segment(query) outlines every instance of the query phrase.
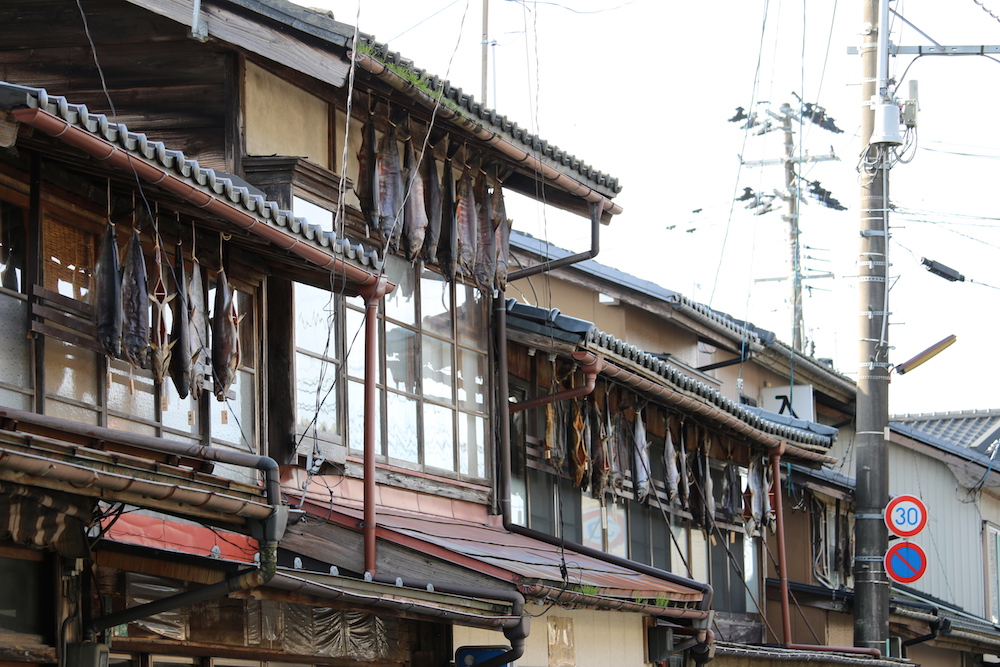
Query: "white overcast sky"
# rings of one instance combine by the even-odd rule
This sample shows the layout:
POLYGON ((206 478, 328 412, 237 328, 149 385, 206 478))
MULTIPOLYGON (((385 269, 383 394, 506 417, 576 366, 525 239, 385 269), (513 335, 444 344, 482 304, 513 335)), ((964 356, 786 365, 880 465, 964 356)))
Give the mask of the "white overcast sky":
MULTIPOLYGON (((738 106, 777 110, 782 102, 794 103, 793 92, 824 107, 844 133, 834 134, 812 125, 794 136, 806 153, 840 158, 803 167, 802 176, 820 181, 849 211, 834 212, 809 199, 801 208, 804 269, 833 272, 836 278, 811 280, 804 306, 808 339, 815 341, 814 356, 834 358, 837 369, 854 377, 857 368, 858 302, 853 276, 858 250, 860 59, 846 51, 861 42, 862 1, 766 1, 666 2, 659 0, 489 0, 488 106, 619 180, 624 188, 616 200, 625 208, 603 231, 599 261, 684 294, 791 339, 788 281, 759 281, 788 275, 788 236, 780 210, 756 217, 733 198, 746 187, 767 193, 783 187, 783 167, 740 167, 739 154, 748 162, 782 156, 782 133, 749 136, 727 120, 738 106)), ((920 109, 917 149, 910 162, 890 170, 890 197, 895 206, 918 215, 893 215, 890 360, 897 364, 953 333, 959 342, 917 370, 894 378, 890 390, 891 413, 999 408, 997 335, 1000 322, 1000 208, 998 201, 1000 62, 982 57, 897 57, 889 64, 905 99, 910 79, 919 81, 920 109), (922 269, 922 256, 955 268, 976 283, 951 283, 922 269)), ((359 27, 422 67, 481 98, 483 0, 302 0, 301 4, 333 10, 336 19, 359 27)), ((1000 45, 1000 8, 1000 0, 952 0, 897 0, 890 5, 934 41, 944 45, 1000 45)), ((589 248, 589 222, 535 206, 509 206, 515 227, 575 252, 589 248)), ((930 45, 927 38, 895 18, 891 40, 900 45, 930 45)))

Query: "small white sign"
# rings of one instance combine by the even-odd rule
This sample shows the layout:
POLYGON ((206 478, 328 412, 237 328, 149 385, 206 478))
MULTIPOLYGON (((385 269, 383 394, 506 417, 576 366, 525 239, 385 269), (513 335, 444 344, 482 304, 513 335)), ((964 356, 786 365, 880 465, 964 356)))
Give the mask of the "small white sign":
POLYGON ((811 385, 787 385, 774 387, 764 387, 760 389, 761 407, 768 411, 810 421, 815 421, 815 414, 813 389, 811 385))

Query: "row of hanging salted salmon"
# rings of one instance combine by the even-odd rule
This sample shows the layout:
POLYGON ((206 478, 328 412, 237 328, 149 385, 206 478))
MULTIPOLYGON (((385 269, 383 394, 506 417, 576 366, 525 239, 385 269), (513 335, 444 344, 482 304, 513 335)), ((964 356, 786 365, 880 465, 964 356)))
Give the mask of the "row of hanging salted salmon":
POLYGON ((506 287, 509 259, 510 221, 507 217, 498 167, 475 168, 466 163, 459 178, 455 181, 452 160, 447 158, 443 163, 444 183, 439 176, 437 160, 425 143, 418 160, 411 133, 405 140, 402 160, 399 150, 396 126, 391 123, 376 146, 374 115, 370 113, 364 125, 359 155, 359 176, 356 190, 366 225, 377 231, 383 242, 385 252, 401 252, 411 261, 421 260, 440 267, 447 280, 452 281, 460 274, 472 279, 483 293, 503 292, 506 287))
POLYGON ((169 374, 180 398, 200 398, 206 376, 214 377, 214 392, 218 401, 224 401, 235 379, 240 358, 239 339, 239 322, 233 290, 222 267, 217 274, 214 315, 211 319, 211 345, 209 345, 209 322, 207 302, 200 263, 192 251, 192 269, 190 279, 186 275, 183 249, 178 242, 175 252, 174 266, 170 267, 163 256, 160 236, 153 226, 155 273, 150 284, 141 245, 141 224, 136 220, 121 262, 115 223, 109 221, 105 231, 95 273, 95 321, 99 341, 109 356, 126 360, 135 368, 152 369, 155 383, 162 384, 169 374), (173 294, 167 292, 165 270, 173 273, 175 289, 173 294), (166 313, 169 304, 173 324, 168 332, 166 313))

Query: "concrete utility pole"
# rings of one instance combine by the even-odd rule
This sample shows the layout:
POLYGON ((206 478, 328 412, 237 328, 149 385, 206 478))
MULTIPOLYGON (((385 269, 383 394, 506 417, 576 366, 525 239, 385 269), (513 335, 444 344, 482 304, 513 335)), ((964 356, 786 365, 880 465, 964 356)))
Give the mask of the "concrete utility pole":
POLYGON ((487 102, 488 68, 488 55, 489 37, 488 33, 489 5, 489 0, 483 0, 482 21, 482 63, 481 80, 482 88, 481 103, 485 106, 487 102))
POLYGON ((792 275, 791 284, 792 326, 792 348, 802 353, 805 340, 802 301, 801 258, 799 236, 799 209, 800 189, 795 168, 794 155, 795 148, 793 140, 791 108, 786 102, 780 109, 784 134, 785 162, 785 181, 787 197, 788 213, 784 217, 788 225, 792 275))
MULTIPOLYGON (((876 109, 891 99, 887 78, 888 66, 888 0, 882 0, 881 13, 878 0, 863 0, 864 43, 861 50, 862 66, 862 111, 861 134, 863 149, 860 201, 860 246, 858 262, 859 324, 859 360, 856 409, 856 518, 854 637, 855 646, 878 649, 886 653, 889 634, 889 585, 883 562, 889 535, 882 517, 888 500, 888 395, 889 375, 888 352, 888 208, 887 204, 889 143, 871 143, 876 125, 876 109)), ((898 109, 895 128, 898 134, 898 109)))

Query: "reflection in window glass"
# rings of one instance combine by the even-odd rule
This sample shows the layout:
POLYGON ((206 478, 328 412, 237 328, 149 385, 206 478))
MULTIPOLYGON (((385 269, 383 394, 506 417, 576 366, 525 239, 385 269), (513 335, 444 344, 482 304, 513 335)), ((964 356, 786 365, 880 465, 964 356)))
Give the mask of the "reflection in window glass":
POLYGON ((460 368, 458 380, 458 393, 461 408, 481 412, 485 412, 485 388, 486 358, 483 354, 460 348, 460 368))
POLYGON ((98 405, 98 379, 94 371, 97 366, 97 357, 96 353, 50 338, 45 338, 45 384, 47 393, 79 401, 89 405, 98 405))
POLYGON ((607 518, 607 533, 608 553, 623 557, 628 557, 628 548, 626 514, 625 507, 616 503, 606 506, 607 518))
POLYGON ((451 338, 452 334, 450 299, 450 288, 441 275, 430 271, 424 271, 421 280, 421 323, 423 331, 439 334, 446 337, 451 338))
POLYGON ((486 439, 485 426, 485 421, 483 417, 460 412, 459 417, 459 471, 463 474, 470 474, 480 477, 485 477, 486 473, 485 466, 485 443, 486 439))
POLYGON ((422 354, 423 372, 423 393, 425 397, 451 403, 453 398, 452 383, 452 354, 453 346, 442 340, 428 336, 423 336, 422 354))
POLYGON ((396 288, 385 297, 385 313, 387 317, 412 326, 416 324, 415 273, 412 265, 403 258, 394 255, 390 255, 385 258, 385 274, 390 281, 396 283, 396 288))
POLYGON ((453 423, 453 411, 447 408, 426 403, 423 410, 425 462, 427 465, 446 470, 454 470, 454 449, 455 443, 453 423))
MULTIPOLYGON (((352 447, 359 450, 364 448, 364 427, 365 421, 364 398, 364 386, 362 382, 348 381, 348 401, 352 408, 347 413, 348 437, 352 447)), ((375 432, 375 451, 381 454, 385 454, 382 442, 382 430, 376 425, 375 432)), ((374 413, 378 415, 382 414, 382 392, 376 392, 374 413)))
POLYGON ((390 388, 414 394, 417 390, 417 377, 416 366, 417 360, 415 334, 412 330, 390 323, 385 323, 386 353, 385 359, 386 371, 386 383, 390 388))
MULTIPOLYGON (((366 345, 365 330, 365 312, 348 308, 346 312, 345 343, 348 374, 352 377, 363 379, 365 375, 365 349, 366 345)), ((375 355, 378 356, 378 350, 375 355)))
POLYGON ((486 350, 487 340, 483 334, 486 330, 486 309, 483 295, 474 287, 463 285, 456 285, 456 311, 458 331, 458 340, 460 344, 469 346, 481 350, 486 350))
POLYGON ((604 550, 604 546, 602 520, 602 511, 601 502, 588 494, 581 494, 582 521, 582 545, 590 547, 599 550, 604 550))
POLYGON ((295 319, 295 343, 296 347, 330 358, 335 357, 336 343, 335 310, 334 293, 299 283, 294 285, 295 319))
POLYGON ((337 398, 335 390, 337 368, 334 364, 300 352, 296 356, 296 387, 297 419, 299 431, 310 431, 314 426, 319 437, 334 435, 339 432, 337 420, 337 398))
POLYGON ((119 360, 110 360, 107 393, 108 408, 117 412, 151 421, 156 418, 155 391, 151 372, 140 369, 135 369, 127 362, 119 360))
POLYGON ((212 424, 212 438, 243 449, 254 451, 254 416, 252 410, 252 401, 245 400, 252 387, 253 376, 245 372, 237 372, 236 378, 231 387, 230 392, 233 398, 229 398, 224 402, 217 401, 213 394, 210 399, 212 424))
POLYGON ((417 424, 417 401, 394 392, 387 392, 387 440, 389 457, 419 464, 419 444, 417 424))

